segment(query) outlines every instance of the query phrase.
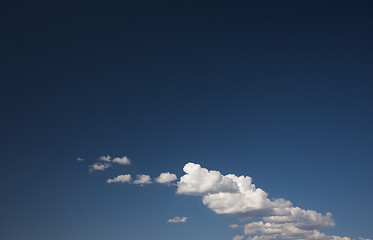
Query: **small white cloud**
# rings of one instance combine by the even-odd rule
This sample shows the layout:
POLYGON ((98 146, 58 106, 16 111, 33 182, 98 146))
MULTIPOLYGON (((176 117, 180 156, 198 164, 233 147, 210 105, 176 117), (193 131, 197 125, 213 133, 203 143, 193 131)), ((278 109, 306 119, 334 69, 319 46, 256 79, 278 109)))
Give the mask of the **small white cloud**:
POLYGON ((233 224, 232 224, 228 226, 232 229, 236 229, 242 227, 241 225, 233 224))
POLYGON ((75 159, 78 161, 84 161, 85 159, 78 157, 75 159))
POLYGON ((244 236, 242 235, 236 235, 235 238, 234 236, 232 240, 243 240, 244 238, 244 236))
POLYGON ((96 163, 94 164, 89 166, 89 171, 93 172, 94 171, 102 171, 106 169, 107 168, 111 167, 111 164, 109 163, 96 163))
POLYGON ((122 158, 118 157, 114 158, 112 161, 112 162, 117 163, 123 165, 130 165, 131 163, 130 159, 128 157, 124 156, 122 158))
POLYGON ((177 176, 174 174, 167 172, 165 173, 161 173, 160 176, 155 179, 156 182, 158 183, 165 184, 169 184, 177 179, 177 176))
POLYGON ((181 217, 177 216, 173 218, 168 220, 167 222, 170 223, 183 223, 187 222, 187 219, 189 218, 185 217, 181 217))
POLYGON ((359 236, 359 240, 371 240, 371 239, 360 237, 359 236))
POLYGON ((151 179, 149 175, 141 174, 137 175, 136 181, 135 179, 133 182, 135 184, 139 184, 141 185, 150 184, 152 183, 151 179))
POLYGON ((99 157, 98 161, 99 160, 100 161, 111 162, 111 156, 107 155, 108 156, 103 156, 99 157))
POLYGON ((131 175, 129 174, 125 174, 127 175, 120 175, 112 179, 108 179, 107 182, 108 183, 117 183, 115 182, 121 183, 130 182, 131 180, 131 175))

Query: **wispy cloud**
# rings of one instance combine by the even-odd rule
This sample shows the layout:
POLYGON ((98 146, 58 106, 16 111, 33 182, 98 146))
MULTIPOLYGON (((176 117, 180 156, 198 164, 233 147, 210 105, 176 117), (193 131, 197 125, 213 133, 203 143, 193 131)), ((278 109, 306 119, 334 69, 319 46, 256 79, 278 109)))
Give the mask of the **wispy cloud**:
POLYGON ((150 184, 152 183, 151 179, 149 175, 142 174, 138 174, 140 175, 137 175, 136 180, 133 181, 133 184, 138 184, 142 186, 146 184, 150 184))
POLYGON ((86 160, 80 157, 77 157, 76 160, 79 161, 84 161, 86 160))
POLYGON ((359 236, 359 240, 371 240, 371 239, 360 237, 359 236))
POLYGON ((129 182, 127 183, 131 182, 131 175, 129 174, 125 174, 127 175, 120 175, 112 179, 108 179, 107 182, 108 183, 122 183, 129 182))
POLYGON ((187 222, 187 219, 189 218, 185 217, 181 217, 177 216, 173 218, 168 220, 167 222, 170 223, 183 223, 187 222))
POLYGON ((244 236, 242 235, 237 235, 233 237, 232 240, 243 240, 244 238, 244 236))
POLYGON ((236 229, 242 227, 241 225, 233 224, 232 224, 228 226, 232 229, 236 229))

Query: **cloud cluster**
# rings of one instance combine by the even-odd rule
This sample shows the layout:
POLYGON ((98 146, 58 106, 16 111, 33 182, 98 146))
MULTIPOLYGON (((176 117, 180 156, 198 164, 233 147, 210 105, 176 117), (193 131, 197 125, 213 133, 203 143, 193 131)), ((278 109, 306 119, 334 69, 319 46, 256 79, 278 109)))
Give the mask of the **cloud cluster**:
MULTIPOLYGON (((244 234, 248 235, 248 239, 259 240, 276 239, 280 238, 285 239, 292 239, 347 240, 350 238, 343 238, 323 234, 318 230, 328 227, 333 227, 335 224, 330 212, 324 215, 311 210, 304 210, 298 207, 294 207, 291 202, 281 198, 277 199, 269 199, 267 193, 253 184, 251 178, 247 176, 237 176, 233 174, 223 175, 217 171, 210 171, 194 163, 187 163, 183 169, 185 173, 177 184, 177 193, 180 194, 202 196, 202 203, 218 214, 225 214, 234 215, 242 219, 257 218, 261 218, 261 221, 249 223, 244 226, 244 234)), ((243 236, 237 236, 233 239, 243 239, 243 236)), ((233 228, 237 227, 232 224, 233 228)))
MULTIPOLYGON (((163 184, 167 184, 169 185, 178 178, 177 177, 176 175, 168 172, 164 173, 161 173, 159 177, 155 178, 155 182, 163 184)), ((153 184, 152 180, 150 176, 145 174, 139 174, 135 177, 137 178, 132 182, 133 184, 137 184, 142 186, 148 184, 153 184)), ((128 182, 126 183, 131 183, 132 180, 130 173, 125 175, 120 175, 116 177, 111 179, 107 179, 107 183, 113 183, 118 182, 123 183, 128 182)), ((106 164, 110 164, 108 163, 103 163, 106 164)))
MULTIPOLYGON (((129 165, 131 164, 131 160, 127 157, 126 156, 120 157, 116 157, 112 159, 113 158, 109 155, 105 156, 101 156, 98 158, 98 162, 95 163, 89 166, 89 171, 91 172, 98 171, 102 171, 112 166, 111 162, 112 163, 115 163, 123 165, 129 165)), ((82 161, 85 159, 77 158, 78 161, 82 161)))
MULTIPOLYGON (((178 186, 175 193, 202 197, 202 203, 217 214, 226 214, 235 216, 243 220, 256 219, 249 223, 242 225, 232 224, 228 226, 232 229, 242 229, 244 234, 234 236, 232 240, 270 240, 275 239, 296 240, 352 240, 348 237, 342 237, 325 234, 319 231, 324 228, 334 227, 335 223, 331 213, 322 214, 312 210, 306 210, 295 206, 289 201, 281 198, 275 199, 268 198, 268 193, 261 189, 256 187, 249 176, 237 176, 233 174, 224 175, 217 171, 210 170, 203 168, 198 164, 192 163, 187 163, 182 170, 186 173, 176 183, 172 183, 178 179, 175 174, 168 172, 161 173, 154 181, 161 184, 172 185, 178 186)), ((118 157, 112 159, 109 155, 100 157, 97 162, 89 166, 90 171, 102 171, 110 167, 112 163, 116 163, 124 165, 132 164, 126 156, 120 158, 118 157)), ((138 174, 133 182, 130 174, 124 174, 111 179, 107 179, 107 183, 132 183, 142 186, 153 183, 152 179, 149 175, 143 174, 138 174)), ((177 216, 167 221, 169 223, 182 223, 187 221, 187 217, 181 217, 177 216)), ((371 240, 369 239, 359 238, 359 240, 371 240)), ((79 157, 77 161, 83 161, 79 157)))
POLYGON ((185 217, 181 217, 177 216, 173 218, 168 220, 167 222, 170 223, 183 223, 187 222, 187 219, 189 218, 185 217))

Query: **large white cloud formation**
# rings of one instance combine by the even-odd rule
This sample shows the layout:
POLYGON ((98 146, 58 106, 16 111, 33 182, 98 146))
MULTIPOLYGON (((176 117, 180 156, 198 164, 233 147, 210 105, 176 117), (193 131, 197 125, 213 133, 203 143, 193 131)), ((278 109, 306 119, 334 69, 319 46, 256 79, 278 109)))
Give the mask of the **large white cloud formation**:
MULTIPOLYGON (((349 240, 350 238, 343 238, 336 236, 331 236, 321 233, 319 230, 323 228, 336 226, 330 213, 323 214, 310 210, 304 210, 298 207, 294 207, 291 202, 281 198, 275 199, 269 199, 267 193, 253 184, 251 178, 247 176, 237 176, 233 174, 223 175, 217 171, 210 171, 194 163, 187 163, 183 169, 185 173, 177 184, 177 194, 194 195, 202 196, 202 203, 218 214, 227 214, 234 215, 242 219, 257 218, 261 218, 261 221, 253 222, 249 223, 244 226, 244 234, 248 235, 248 239, 256 240, 279 239, 277 238, 288 239, 349 240)), ((243 239, 243 236, 235 236, 235 239, 243 239)))
MULTIPOLYGON (((352 240, 348 237, 342 237, 324 234, 319 230, 329 227, 334 227, 335 223, 331 213, 322 214, 312 210, 305 210, 295 206, 289 201, 281 198, 275 199, 269 199, 266 192, 252 183, 252 179, 248 176, 237 176, 233 174, 224 175, 217 171, 210 170, 203 168, 198 164, 192 163, 187 163, 183 169, 185 173, 176 184, 177 188, 176 193, 186 195, 201 196, 203 204, 218 214, 227 214, 237 216, 242 220, 255 219, 251 222, 244 225, 231 224, 229 227, 233 229, 243 228, 243 235, 236 235, 232 240, 269 240, 273 239, 298 240, 352 240)), ((97 163, 89 166, 90 171, 103 170, 111 166, 111 162, 115 162, 121 164, 131 164, 130 160, 126 157, 112 159, 110 156, 102 156, 97 163)), ((177 180, 177 175, 168 172, 160 174, 155 180, 156 182, 170 185, 173 181, 177 180)), ((143 186, 152 183, 151 176, 143 174, 138 174, 136 178, 132 183, 143 186)), ((112 179, 107 180, 108 183, 120 182, 131 182, 131 175, 120 175, 112 179)), ((171 223, 186 222, 186 217, 176 217, 167 221, 171 223)), ((359 240, 371 240, 369 239, 359 238, 359 240)))

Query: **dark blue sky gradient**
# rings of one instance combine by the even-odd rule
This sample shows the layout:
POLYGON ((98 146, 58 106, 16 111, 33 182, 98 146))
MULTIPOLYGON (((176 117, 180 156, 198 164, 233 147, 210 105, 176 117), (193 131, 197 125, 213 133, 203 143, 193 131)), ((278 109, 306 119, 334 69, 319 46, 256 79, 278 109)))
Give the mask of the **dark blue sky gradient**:
POLYGON ((238 221, 232 217, 217 215, 202 205, 200 198, 174 195, 175 189, 157 185, 142 187, 130 185, 108 185, 105 180, 119 174, 147 173, 154 177, 167 170, 181 176, 184 164, 191 161, 221 172, 250 175, 257 186, 268 192, 270 197, 282 197, 305 209, 311 209, 323 213, 332 212, 337 226, 324 232, 344 236, 373 238, 372 176, 373 140, 373 1, 159 1, 76 2, 36 1, 13 1, 0 8, 0 69, 0 143, 1 159, 0 238, 9 240, 24 239, 34 240, 52 239, 56 240, 176 239, 230 239, 237 233, 226 226, 238 221), (133 160, 132 166, 121 166, 89 175, 87 166, 100 155, 126 156, 133 160), (189 223, 176 225, 165 224, 167 219, 178 215, 189 216, 189 223), (87 162, 76 162, 77 156, 87 158, 87 162))

